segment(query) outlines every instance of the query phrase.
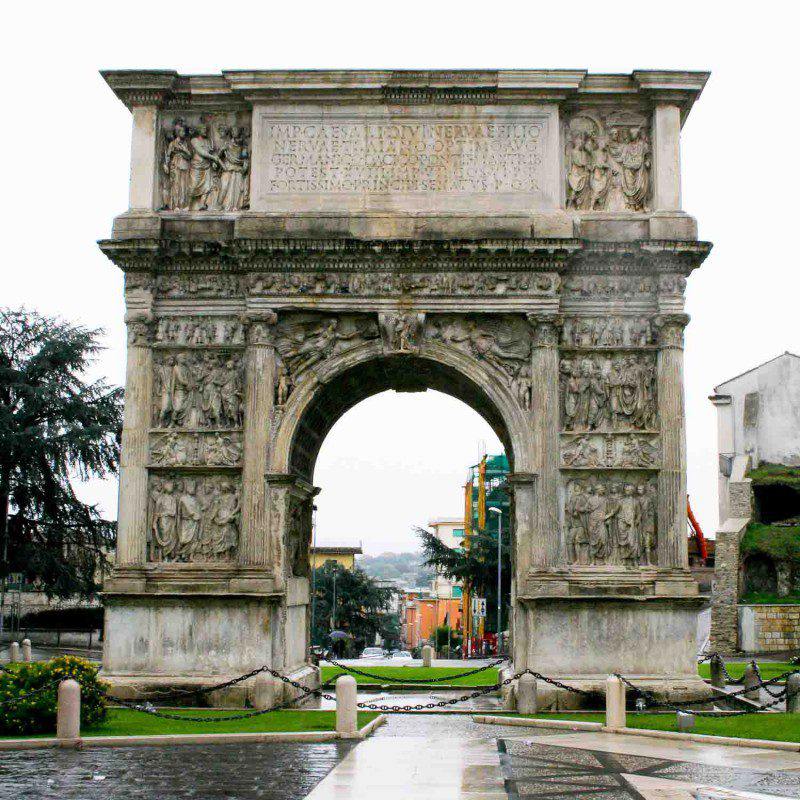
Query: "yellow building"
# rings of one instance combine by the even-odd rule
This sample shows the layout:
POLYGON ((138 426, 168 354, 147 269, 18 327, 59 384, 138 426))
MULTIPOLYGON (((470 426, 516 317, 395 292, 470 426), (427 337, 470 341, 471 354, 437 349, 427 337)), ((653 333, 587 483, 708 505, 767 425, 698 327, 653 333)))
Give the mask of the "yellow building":
POLYGON ((310 548, 310 552, 311 568, 316 569, 321 567, 328 562, 332 561, 340 565, 345 569, 352 570, 355 565, 355 556, 363 553, 361 546, 318 546, 310 548))

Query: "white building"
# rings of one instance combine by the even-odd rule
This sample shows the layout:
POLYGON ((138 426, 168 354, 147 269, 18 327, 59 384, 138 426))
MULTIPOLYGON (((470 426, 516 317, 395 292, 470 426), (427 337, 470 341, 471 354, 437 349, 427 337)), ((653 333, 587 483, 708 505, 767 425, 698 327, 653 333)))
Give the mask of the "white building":
POLYGON ((779 356, 718 385, 710 399, 717 409, 719 465, 719 514, 721 527, 730 516, 729 483, 743 480, 748 467, 754 467, 764 462, 792 466, 800 466, 800 356, 786 352, 779 356))
MULTIPOLYGON (((452 549, 463 547, 464 533, 464 518, 447 517, 434 519, 428 522, 428 526, 442 543, 452 549)), ((437 574, 434 578, 432 585, 433 597, 444 598, 461 597, 461 585, 452 581, 443 575, 437 574)))

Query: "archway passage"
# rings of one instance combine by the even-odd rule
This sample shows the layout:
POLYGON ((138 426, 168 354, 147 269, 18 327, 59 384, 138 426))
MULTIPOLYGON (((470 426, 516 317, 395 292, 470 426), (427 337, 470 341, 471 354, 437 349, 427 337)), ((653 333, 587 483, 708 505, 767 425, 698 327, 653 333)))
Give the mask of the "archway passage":
POLYGON ((325 437, 337 421, 350 409, 366 398, 387 390, 402 392, 423 392, 429 389, 434 389, 459 399, 480 414, 492 428, 502 443, 513 470, 513 448, 507 425, 497 407, 482 388, 469 378, 451 366, 414 355, 400 354, 374 359, 346 369, 320 388, 304 411, 295 431, 289 459, 290 471, 311 483, 316 460, 325 437))

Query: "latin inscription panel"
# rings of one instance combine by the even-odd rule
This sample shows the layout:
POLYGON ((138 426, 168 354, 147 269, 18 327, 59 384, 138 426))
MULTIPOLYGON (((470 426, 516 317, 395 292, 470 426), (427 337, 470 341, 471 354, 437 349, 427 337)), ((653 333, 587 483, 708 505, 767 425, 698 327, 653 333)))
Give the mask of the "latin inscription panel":
POLYGON ((473 114, 452 119, 421 115, 376 118, 374 112, 357 119, 311 115, 291 118, 267 113, 260 116, 254 184, 257 205, 265 210, 385 209, 412 211, 469 211, 489 200, 494 204, 485 212, 520 211, 552 205, 551 162, 557 152, 550 140, 554 125, 550 113, 473 114))

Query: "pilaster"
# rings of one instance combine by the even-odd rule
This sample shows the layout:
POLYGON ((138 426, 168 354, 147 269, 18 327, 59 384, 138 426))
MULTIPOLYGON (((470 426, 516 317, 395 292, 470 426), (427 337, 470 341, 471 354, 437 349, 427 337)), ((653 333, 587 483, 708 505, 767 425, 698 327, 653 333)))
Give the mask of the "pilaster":
POLYGON ((128 341, 126 379, 120 466, 118 523, 117 528, 117 567, 123 567, 143 565, 146 559, 148 508, 148 442, 152 397, 152 380, 151 317, 147 310, 139 310, 127 317, 128 341))
POLYGON ((653 159, 654 185, 654 212, 675 212, 681 210, 680 144, 681 111, 677 101, 668 97, 656 100, 653 116, 653 136, 654 140, 653 159))
POLYGON ((657 385, 662 453, 662 465, 658 477, 658 565, 662 568, 688 569, 688 555, 686 543, 687 518, 685 419, 683 388, 683 332, 690 318, 685 314, 676 313, 661 315, 655 319, 659 332, 659 347, 657 361, 657 385))
POLYGON ((239 550, 239 564, 248 566, 270 564, 275 555, 271 548, 268 533, 266 485, 266 476, 269 453, 270 422, 274 402, 275 354, 272 328, 278 317, 269 310, 251 314, 245 358, 245 375, 243 437, 242 500, 241 534, 239 550))
POLYGON ((530 417, 533 454, 536 474, 534 511, 535 517, 530 544, 531 567, 535 569, 556 565, 560 550, 560 533, 558 499, 559 474, 559 353, 558 346, 561 318, 554 314, 529 314, 528 319, 533 328, 531 364, 532 388, 530 417))

